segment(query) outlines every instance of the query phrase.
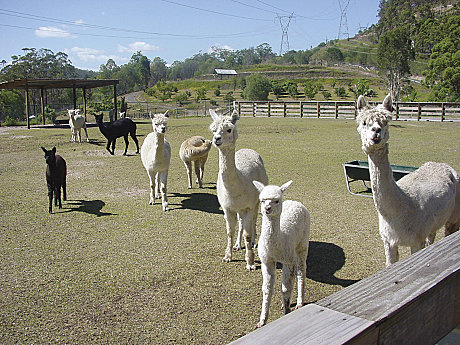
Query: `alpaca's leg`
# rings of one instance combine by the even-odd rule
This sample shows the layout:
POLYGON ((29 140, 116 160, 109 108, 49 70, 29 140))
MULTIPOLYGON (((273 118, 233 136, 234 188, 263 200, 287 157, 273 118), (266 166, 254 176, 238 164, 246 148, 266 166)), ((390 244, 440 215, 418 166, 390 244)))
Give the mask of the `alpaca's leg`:
POLYGON ((155 197, 156 199, 160 199, 161 198, 160 185, 160 174, 158 171, 155 176, 156 184, 155 193, 155 197))
POLYGON ((447 236, 459 230, 460 226, 460 219, 458 222, 454 223, 446 223, 445 228, 445 236, 447 236))
POLYGON ((257 233, 256 232, 256 228, 258 212, 260 203, 258 202, 256 207, 253 212, 252 232, 252 242, 253 248, 255 248, 257 247, 256 240, 257 233))
POLYGON ((86 141, 89 142, 90 141, 88 135, 86 126, 84 127, 83 128, 85 132, 86 137, 86 141))
POLYGON ((221 260, 224 262, 230 262, 232 258, 232 246, 234 234, 235 227, 237 222, 237 217, 236 212, 231 211, 226 209, 224 209, 224 218, 226 222, 227 240, 227 244, 224 258, 221 260))
POLYGON ((184 163, 184 164, 186 168, 187 177, 188 181, 188 188, 192 188, 192 163, 189 161, 185 162, 184 163))
POLYGON ((52 187, 49 183, 48 186, 48 190, 49 206, 49 213, 52 213, 52 207, 53 197, 53 193, 54 187, 52 187))
MULTIPOLYGON (((413 254, 420 250, 424 248, 425 244, 426 241, 423 241, 415 245, 411 246, 410 245, 411 250, 411 254, 413 254)), ((430 235, 431 237, 431 234, 430 235)))
POLYGON ((136 130, 134 130, 130 132, 130 135, 134 142, 135 142, 137 150, 136 149, 136 154, 139 154, 139 145, 138 140, 136 136, 136 130))
POLYGON ((399 258, 398 246, 396 245, 391 246, 389 242, 385 241, 384 242, 385 253, 386 259, 386 267, 387 267, 396 262, 400 259, 399 258))
POLYGON ((62 184, 63 200, 65 201, 67 200, 66 185, 66 179, 65 177, 62 184))
POLYGON ((161 172, 159 175, 161 187, 161 191, 162 205, 163 211, 167 211, 169 210, 168 206, 167 189, 167 184, 168 170, 161 172))
POLYGON ((124 155, 128 154, 127 153, 127 151, 129 143, 128 138, 128 134, 127 134, 123 136, 125 143, 125 150, 123 154, 124 155))
POLYGON ((197 178, 196 182, 199 186, 199 188, 202 188, 201 171, 201 164, 200 159, 196 159, 198 160, 195 160, 194 165, 195 173, 197 178))
POLYGON ((298 291, 296 307, 295 308, 297 309, 303 306, 304 302, 305 285, 306 269, 307 254, 299 255, 296 265, 297 273, 297 293, 298 291))
POLYGON ((154 205, 155 203, 155 191, 156 185, 155 187, 156 178, 156 174, 154 171, 148 170, 147 171, 149 177, 150 187, 150 195, 149 204, 154 205))
POLYGON ((81 143, 81 130, 79 127, 76 131, 76 133, 78 141, 79 142, 81 143))
POLYGON ((237 215, 238 225, 238 232, 237 236, 236 241, 233 247, 234 250, 240 250, 242 249, 241 244, 243 233, 243 221, 239 214, 237 215))
POLYGON ((72 126, 71 131, 71 142, 75 142, 75 130, 72 126))
POLYGON ((425 246, 428 246, 434 243, 435 238, 436 234, 436 230, 430 233, 426 239, 425 244, 425 246))
POLYGON ((55 192, 55 205, 57 202, 57 204, 60 210, 62 208, 61 195, 61 186, 57 186, 55 192))
POLYGON ((108 142, 106 148, 108 152, 112 155, 114 155, 114 151, 116 139, 112 140, 114 141, 108 140, 108 142), (112 146, 112 151, 110 150, 110 146, 112 146))
POLYGON ((252 244, 253 230, 252 228, 253 224, 253 213, 249 210, 239 214, 243 221, 243 235, 245 246, 246 253, 245 251, 246 268, 249 270, 255 270, 254 257, 254 252, 252 244))
POLYGON ((200 158, 200 179, 203 184, 204 169, 205 165, 205 164, 207 160, 207 156, 200 158))
POLYGON ((265 263, 263 261, 261 266, 262 270, 262 275, 263 279, 262 288, 263 295, 262 306, 260 317, 260 320, 257 326, 259 328, 265 325, 268 318, 269 312, 269 308, 271 303, 271 299, 273 294, 273 290, 275 278, 276 266, 275 262, 269 262, 265 263))
POLYGON ((290 302, 292 294, 293 286, 293 282, 295 273, 295 269, 294 265, 283 264, 282 273, 282 281, 281 290, 283 298, 283 306, 284 314, 288 314, 291 310, 290 306, 290 302))

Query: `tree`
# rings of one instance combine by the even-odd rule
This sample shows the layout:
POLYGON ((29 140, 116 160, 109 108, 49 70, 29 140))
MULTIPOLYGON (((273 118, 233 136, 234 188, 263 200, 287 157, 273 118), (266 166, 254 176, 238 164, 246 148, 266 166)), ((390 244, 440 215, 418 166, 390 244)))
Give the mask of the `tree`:
POLYGON ((389 84, 390 90, 392 95, 395 100, 399 100, 402 79, 410 73, 409 62, 415 58, 408 30, 406 27, 400 27, 384 33, 380 39, 377 52, 377 62, 380 73, 385 76, 389 84))
POLYGON ((309 98, 310 100, 313 99, 319 90, 319 85, 315 82, 311 80, 308 80, 303 83, 304 91, 305 96, 309 98))
POLYGON ((280 97, 285 90, 282 83, 280 81, 276 80, 272 80, 271 83, 272 91, 275 96, 278 101, 280 97))
POLYGON ((260 74, 251 74, 246 80, 246 87, 244 90, 244 95, 246 99, 253 101, 263 100, 267 100, 271 87, 270 80, 269 82, 268 78, 260 74))
POLYGON ((159 57, 155 57, 151 63, 150 66, 150 85, 154 85, 161 80, 162 80, 166 79, 167 73, 167 69, 166 62, 159 57))

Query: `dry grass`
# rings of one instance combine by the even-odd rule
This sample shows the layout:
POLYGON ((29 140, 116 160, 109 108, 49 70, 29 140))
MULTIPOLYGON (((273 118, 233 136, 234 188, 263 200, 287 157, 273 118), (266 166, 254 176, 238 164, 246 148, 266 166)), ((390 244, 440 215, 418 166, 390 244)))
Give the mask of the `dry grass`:
MULTIPOLYGON (((217 149, 211 150, 205 172, 203 189, 187 189, 185 168, 177 155, 181 142, 193 134, 210 138, 209 118, 171 119, 168 136, 173 152, 168 184, 170 212, 161 212, 161 205, 148 205, 148 179, 130 138, 129 157, 120 156, 125 143, 119 140, 114 157, 105 152, 105 143, 97 128, 89 128, 90 143, 70 143, 70 129, 1 129, 0 134, 0 290, 0 344, 98 343, 123 344, 181 343, 186 344, 224 344, 250 332, 258 321, 261 301, 261 271, 246 272, 243 252, 237 252, 229 265, 221 262, 225 245, 225 227, 222 213, 218 206, 215 187, 218 164, 217 149), (45 180, 45 163, 39 145, 49 148, 55 145, 68 164, 68 201, 52 215, 47 214, 47 192, 45 180)), ((239 124, 238 146, 255 148, 263 157, 271 183, 280 184, 293 179, 287 198, 303 201, 312 215, 312 228, 306 301, 313 302, 377 271, 384 267, 384 254, 378 234, 377 217, 371 199, 352 196, 347 193, 341 164, 351 159, 364 159, 355 123, 350 120, 259 118, 242 118, 239 124)), ((459 171, 460 123, 392 122, 390 159, 392 163, 419 165, 428 160, 445 161, 459 171)), ((277 290, 270 312, 270 321, 282 316, 280 294, 277 290)), ((151 129, 149 122, 137 123, 140 144, 151 129)))

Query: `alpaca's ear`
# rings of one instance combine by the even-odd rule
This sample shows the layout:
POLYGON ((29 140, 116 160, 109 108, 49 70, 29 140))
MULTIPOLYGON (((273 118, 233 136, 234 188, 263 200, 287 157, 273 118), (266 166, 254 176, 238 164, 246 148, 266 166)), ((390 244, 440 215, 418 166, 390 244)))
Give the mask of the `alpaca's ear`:
POLYGON ((231 116, 231 122, 234 124, 236 124, 237 120, 239 120, 239 116, 237 112, 235 111, 234 110, 231 116))
POLYGON ((169 115, 168 114, 169 110, 165 110, 167 111, 163 114, 164 116, 169 118, 169 115))
POLYGON ((213 109, 209 109, 209 112, 213 120, 217 120, 219 117, 219 116, 213 109))
POLYGON ((153 115, 150 111, 149 114, 149 116, 152 120, 154 117, 154 113, 153 115))
POLYGON ((384 108, 390 112, 392 112, 394 110, 393 107, 391 94, 388 94, 385 98, 382 104, 384 108))
POLYGON ((283 194, 289 186, 290 186, 293 181, 291 180, 287 182, 280 187, 280 188, 282 192, 283 194))
POLYGON ((53 147, 52 151, 54 152, 52 153, 56 153, 56 147, 53 147))
POLYGON ((357 104, 357 108, 358 110, 362 110, 365 106, 366 108, 368 104, 366 100, 363 95, 361 95, 358 97, 357 104))
POLYGON ((264 186, 261 182, 255 180, 251 181, 253 182, 253 184, 259 192, 259 193, 263 190, 264 186))
POLYGON ((45 154, 47 151, 45 148, 41 146, 41 148, 45 154))

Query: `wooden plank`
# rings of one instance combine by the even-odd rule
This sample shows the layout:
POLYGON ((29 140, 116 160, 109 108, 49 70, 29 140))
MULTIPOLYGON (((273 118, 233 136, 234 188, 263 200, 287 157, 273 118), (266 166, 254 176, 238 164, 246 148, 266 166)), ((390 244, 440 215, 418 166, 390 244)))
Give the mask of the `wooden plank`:
POLYGON ((282 344, 286 345, 307 344, 326 344, 330 345, 346 343, 358 335, 364 332, 366 336, 361 343, 355 342, 352 344, 367 344, 376 342, 377 338, 377 333, 373 326, 373 322, 351 316, 323 307, 314 304, 310 304, 268 324, 261 328, 231 343, 231 345, 240 345, 244 344, 257 345, 277 345, 282 344))

